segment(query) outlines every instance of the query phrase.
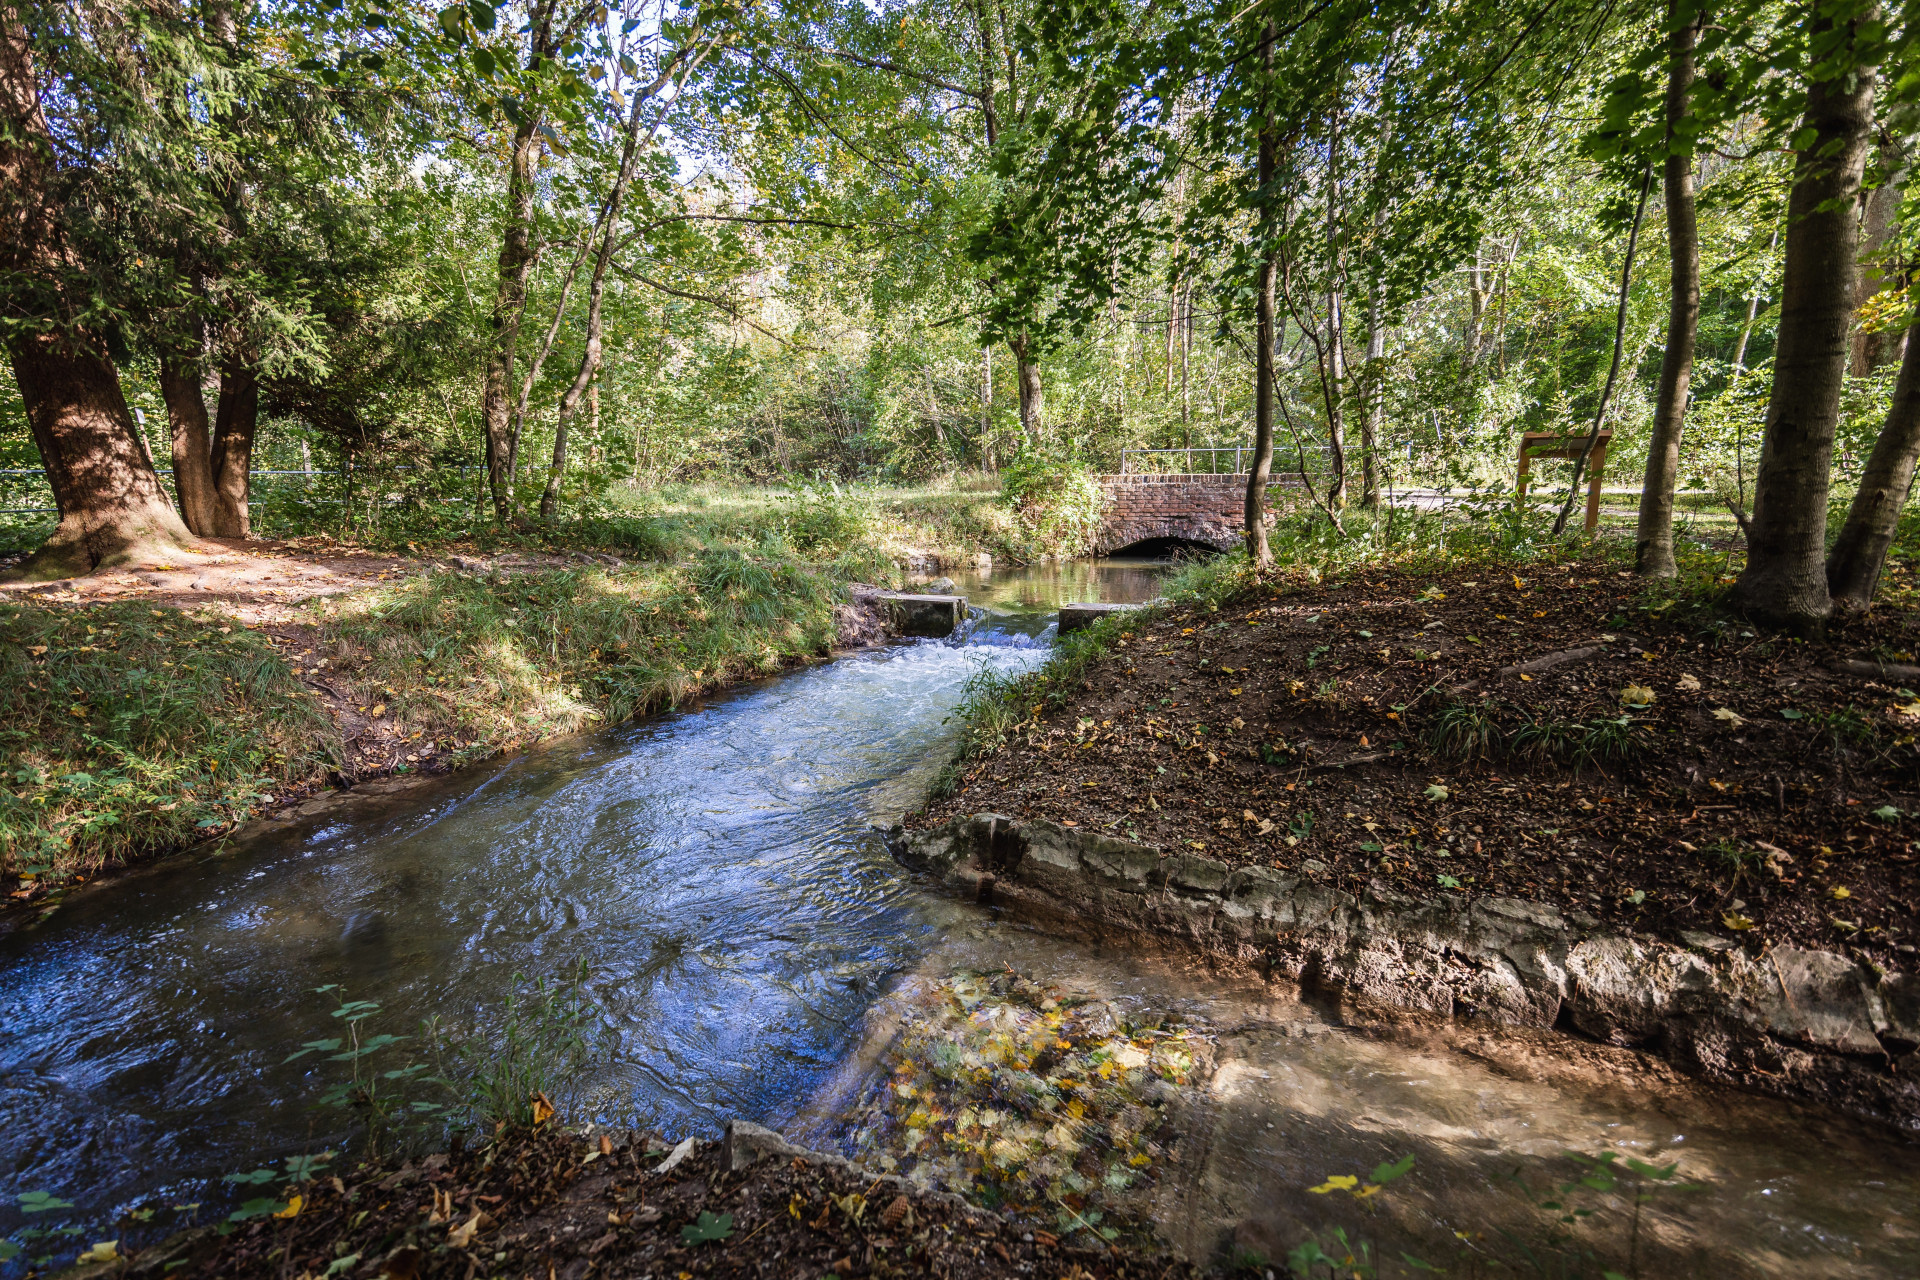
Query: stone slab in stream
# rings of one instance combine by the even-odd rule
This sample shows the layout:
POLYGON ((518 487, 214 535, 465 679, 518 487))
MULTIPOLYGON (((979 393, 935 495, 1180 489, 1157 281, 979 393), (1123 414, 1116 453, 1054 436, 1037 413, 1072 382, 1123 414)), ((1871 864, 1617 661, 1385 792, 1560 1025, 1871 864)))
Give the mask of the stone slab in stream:
POLYGON ((1082 629, 1111 614, 1134 611, 1140 606, 1133 604, 1078 602, 1062 604, 1059 613, 1058 632, 1063 635, 1082 629))
POLYGON ((874 597, 883 602, 888 610, 892 628, 898 634, 918 637, 941 638, 951 635, 967 616, 967 605, 965 596, 880 592, 874 597))

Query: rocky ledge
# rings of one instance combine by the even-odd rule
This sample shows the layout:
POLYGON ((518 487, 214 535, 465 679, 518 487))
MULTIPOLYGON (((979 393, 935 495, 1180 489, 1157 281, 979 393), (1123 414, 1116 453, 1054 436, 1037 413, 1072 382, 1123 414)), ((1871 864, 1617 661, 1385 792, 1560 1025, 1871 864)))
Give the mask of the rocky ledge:
POLYGON ((1516 898, 1456 896, 1421 901, 1375 883, 1358 895, 1268 868, 1243 867, 1043 822, 975 813, 926 831, 890 830, 896 858, 984 901, 1070 918, 1092 927, 1150 931, 1233 963, 1372 1005, 1566 1030, 1609 1043, 1650 1050, 1703 1077, 1777 1095, 1816 1100, 1905 1130, 1920 1131, 1920 978, 1826 951, 1779 946, 1755 954, 1719 938, 1690 934, 1682 945, 1603 927, 1595 918, 1516 898))

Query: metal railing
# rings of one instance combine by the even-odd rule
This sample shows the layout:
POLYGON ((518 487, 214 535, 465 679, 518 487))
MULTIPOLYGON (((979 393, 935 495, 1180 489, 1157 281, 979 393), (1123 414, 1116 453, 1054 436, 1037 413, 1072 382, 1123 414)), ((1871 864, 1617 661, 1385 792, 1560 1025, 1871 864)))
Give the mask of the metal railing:
MULTIPOLYGON (((1255 448, 1251 443, 1221 446, 1197 446, 1151 449, 1122 449, 1120 475, 1172 475, 1245 474, 1255 448), (1184 465, 1177 471, 1157 464, 1177 457, 1184 465), (1232 468, 1223 468, 1220 461, 1224 455, 1232 455, 1232 468), (1196 455, 1204 456, 1206 464, 1204 468, 1195 464, 1196 455)), ((1296 469, 1304 456, 1329 456, 1331 451, 1327 446, 1308 446, 1303 450, 1275 447, 1269 470, 1277 473, 1283 469, 1296 469)))

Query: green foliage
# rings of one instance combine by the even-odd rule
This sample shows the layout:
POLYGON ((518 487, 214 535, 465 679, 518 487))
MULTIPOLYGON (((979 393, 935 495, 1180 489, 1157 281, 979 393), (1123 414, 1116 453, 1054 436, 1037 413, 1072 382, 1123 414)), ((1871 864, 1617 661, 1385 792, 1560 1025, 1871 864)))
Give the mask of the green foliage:
POLYGON ((530 979, 516 973, 512 991, 498 1010, 484 1011, 466 1026, 435 1018, 423 1030, 436 1064, 436 1079, 447 1090, 455 1119, 478 1126, 531 1125, 547 1118, 536 1113, 536 1099, 545 1100, 565 1115, 587 1066, 608 1053, 587 987, 589 972, 583 957, 558 980, 530 979))
POLYGON ((729 1214, 715 1215, 709 1211, 702 1210, 695 1222, 682 1226, 681 1233, 683 1242, 688 1245, 695 1245, 726 1240, 733 1235, 733 1217, 729 1214))
POLYGON ((1105 504, 1105 496, 1092 467, 1079 457, 1053 455, 1027 448, 1010 461, 1002 472, 1002 499, 1013 511, 1033 553, 1072 557, 1090 551, 1105 504))

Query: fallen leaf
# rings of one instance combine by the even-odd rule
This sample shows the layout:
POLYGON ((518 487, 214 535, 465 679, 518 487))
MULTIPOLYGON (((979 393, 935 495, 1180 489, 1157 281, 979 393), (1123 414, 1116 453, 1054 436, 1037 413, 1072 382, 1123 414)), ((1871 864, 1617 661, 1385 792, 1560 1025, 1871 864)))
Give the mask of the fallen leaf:
POLYGON ((478 1210, 468 1221, 451 1229, 448 1238, 449 1247, 463 1249, 469 1247, 478 1231, 485 1225, 486 1215, 478 1210))
POLYGON ((32 656, 37 657, 44 655, 48 650, 48 646, 44 645, 34 645, 32 646, 27 646, 27 650, 32 656))
POLYGON ((1677 690, 1684 692, 1697 692, 1701 690, 1702 686, 1698 678, 1690 674, 1683 673, 1676 683, 1677 690))
POLYGON ((117 1240, 95 1242, 90 1248, 76 1257, 75 1264, 100 1263, 118 1261, 117 1240))
POLYGON ((550 1099, 542 1092, 536 1092, 530 1097, 532 1123, 536 1127, 550 1120, 555 1114, 556 1110, 550 1099))
POLYGON ((1323 1183, 1308 1190, 1315 1194, 1326 1194, 1339 1190, 1350 1191, 1358 1185, 1358 1177, 1351 1175, 1332 1175, 1323 1183))
POLYGON ((1745 718, 1730 708, 1720 707, 1713 710, 1713 718, 1727 723, 1732 727, 1736 728, 1746 723, 1745 718))
POLYGON ((290 1197, 286 1208, 274 1214, 274 1218, 285 1219, 290 1219, 299 1215, 303 1207, 304 1199, 302 1195, 296 1194, 290 1197))
POLYGON ((1754 926, 1754 922, 1749 918, 1737 912, 1729 912, 1722 915, 1722 922, 1726 928, 1735 931, 1744 931, 1751 930, 1754 926))
POLYGON ((1655 693, 1651 688, 1639 685, 1629 684, 1620 691, 1619 698, 1622 705, 1637 708, 1643 708, 1651 705, 1655 699, 1655 693))
POLYGON ((1829 892, 1829 896, 1833 898, 1842 900, 1850 898, 1851 894, 1849 889, 1845 886, 1835 886, 1829 892))
POLYGON ((1446 786, 1438 784, 1432 784, 1425 788, 1424 793, 1428 799, 1436 801, 1448 799, 1450 792, 1446 786))

